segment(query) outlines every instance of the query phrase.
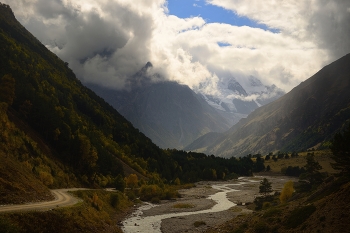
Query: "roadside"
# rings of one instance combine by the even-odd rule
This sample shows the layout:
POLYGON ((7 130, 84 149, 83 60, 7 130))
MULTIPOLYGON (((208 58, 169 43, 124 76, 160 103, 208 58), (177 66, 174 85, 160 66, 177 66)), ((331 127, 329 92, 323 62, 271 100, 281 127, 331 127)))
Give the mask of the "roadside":
POLYGON ((26 211, 30 211, 35 210, 40 211, 44 211, 60 207, 70 206, 75 204, 79 202, 81 202, 81 200, 69 194, 69 191, 86 190, 82 188, 73 188, 71 189, 61 189, 51 190, 51 192, 54 196, 56 198, 52 201, 39 202, 31 203, 16 205, 6 205, 0 206, 0 212, 26 211))

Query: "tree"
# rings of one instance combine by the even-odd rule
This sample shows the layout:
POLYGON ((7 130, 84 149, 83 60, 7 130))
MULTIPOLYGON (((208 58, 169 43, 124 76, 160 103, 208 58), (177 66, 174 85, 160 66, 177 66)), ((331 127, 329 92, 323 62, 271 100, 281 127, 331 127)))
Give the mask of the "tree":
POLYGON ((259 193, 264 194, 262 195, 267 196, 269 194, 273 191, 272 189, 271 182, 268 181, 268 179, 264 178, 260 183, 259 189, 259 193))
POLYGON ((127 187, 133 189, 137 187, 138 185, 138 178, 136 174, 130 174, 126 179, 126 183, 127 187))
POLYGON ((322 166, 316 161, 314 157, 314 153, 308 153, 306 157, 306 162, 308 163, 304 166, 305 170, 305 173, 302 173, 299 178, 299 182, 302 183, 300 192, 301 191, 306 191, 312 188, 313 185, 316 185, 321 183, 323 179, 323 175, 321 174, 319 170, 321 170, 322 166))
POLYGON ((291 198, 293 194, 294 190, 294 185, 292 181, 288 181, 284 186, 282 190, 279 198, 281 202, 282 203, 288 202, 286 201, 291 198))
POLYGON ((265 159, 261 158, 261 156, 257 156, 256 161, 253 166, 253 171, 256 172, 260 172, 265 170, 264 160, 265 159))
POLYGON ((334 137, 330 148, 333 154, 332 158, 334 159, 335 163, 332 164, 332 167, 337 170, 341 170, 344 173, 349 173, 350 171, 350 123, 348 127, 341 135, 341 133, 337 133, 334 137))
POLYGON ((118 191, 124 192, 125 187, 126 185, 124 180, 122 176, 119 174, 116 178, 114 183, 116 190, 120 190, 118 191))
POLYGON ((275 154, 274 156, 273 154, 272 159, 276 162, 278 159, 275 154))
POLYGON ((266 170, 267 171, 271 171, 271 169, 270 165, 267 165, 266 170))

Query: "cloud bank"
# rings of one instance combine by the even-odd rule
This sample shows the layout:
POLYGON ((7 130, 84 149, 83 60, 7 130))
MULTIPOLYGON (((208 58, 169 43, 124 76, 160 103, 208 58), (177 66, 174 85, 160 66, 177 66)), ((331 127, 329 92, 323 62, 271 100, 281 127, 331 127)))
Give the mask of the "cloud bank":
POLYGON ((169 14, 166 0, 146 0, 138 1, 116 0, 2 0, 10 5, 20 22, 52 51, 69 64, 81 80, 115 88, 125 88, 126 79, 138 71, 149 61, 153 64, 153 72, 162 74, 166 79, 186 84, 195 89, 204 84, 206 93, 214 94, 217 90, 217 84, 222 76, 233 76, 240 82, 252 75, 260 79, 265 84, 274 84, 287 91, 312 75, 326 64, 350 52, 350 2, 346 0, 333 1, 327 0, 300 1, 298 0, 272 1, 214 0, 207 0, 206 4, 214 5, 229 10, 234 14, 247 17, 278 31, 274 32, 257 28, 218 23, 207 23, 202 17, 180 18, 169 14))

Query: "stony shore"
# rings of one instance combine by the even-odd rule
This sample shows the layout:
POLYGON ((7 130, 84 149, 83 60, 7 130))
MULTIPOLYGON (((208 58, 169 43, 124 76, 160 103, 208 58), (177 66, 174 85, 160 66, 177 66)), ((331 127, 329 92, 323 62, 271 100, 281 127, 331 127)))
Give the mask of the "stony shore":
MULTIPOLYGON (((182 197, 175 200, 167 201, 162 201, 161 204, 143 212, 142 217, 160 215, 169 213, 184 212, 192 212, 209 209, 216 204, 213 200, 206 199, 211 195, 219 191, 211 187, 213 185, 218 183, 222 184, 224 183, 232 185, 232 188, 238 190, 227 194, 228 199, 237 205, 227 210, 213 213, 199 214, 195 214, 187 216, 182 216, 165 219, 162 220, 161 227, 161 231, 165 233, 196 232, 203 232, 210 228, 214 228, 218 225, 223 223, 239 215, 251 213, 253 210, 249 210, 246 205, 253 202, 256 195, 259 195, 259 187, 262 177, 251 177, 248 182, 241 184, 241 180, 234 180, 222 182, 197 182, 195 188, 178 190, 182 197), (186 206, 192 206, 189 208, 175 208, 175 204, 189 204, 186 206)), ((267 177, 272 184, 274 191, 280 191, 285 183, 292 178, 279 176, 277 177, 267 177)))

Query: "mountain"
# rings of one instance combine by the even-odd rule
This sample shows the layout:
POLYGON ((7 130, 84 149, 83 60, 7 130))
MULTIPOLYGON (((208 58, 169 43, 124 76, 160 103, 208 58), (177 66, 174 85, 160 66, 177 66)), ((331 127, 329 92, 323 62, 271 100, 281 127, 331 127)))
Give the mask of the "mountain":
MULTIPOLYGON (((164 151, 138 130, 118 112, 78 80, 68 64, 61 60, 44 46, 17 21, 10 7, 4 4, 0 4, 0 103, 1 113, 0 154, 8 155, 11 160, 9 164, 14 161, 20 165, 13 166, 18 170, 26 169, 45 187, 53 188, 71 186, 111 186, 117 177, 123 177, 127 174, 124 168, 128 166, 134 174, 139 174, 143 178, 149 174, 155 172, 163 178, 172 179, 175 164, 164 151)), ((1 172, 0 187, 5 187, 14 195, 15 190, 19 192, 25 192, 38 185, 23 186, 4 178, 16 174, 16 170, 8 170, 1 172)))
POLYGON ((266 153, 278 150, 283 151, 299 151, 315 147, 327 147, 328 143, 334 135, 350 123, 350 56, 349 54, 326 66, 314 75, 296 87, 287 94, 275 101, 259 108, 250 114, 247 118, 242 120, 210 144, 205 145, 200 143, 201 139, 197 140, 196 145, 191 145, 185 149, 199 149, 207 153, 225 157, 246 155, 252 153, 266 153))
POLYGON ((210 132, 219 133, 227 130, 258 107, 274 100, 283 95, 285 93, 274 85, 270 86, 264 86, 261 81, 253 76, 249 77, 245 86, 248 91, 233 77, 228 79, 222 78, 218 85, 219 94, 215 95, 203 94, 204 85, 198 89, 192 90, 187 86, 179 84, 175 82, 166 81, 158 74, 150 76, 147 71, 153 67, 149 61, 140 71, 128 79, 126 87, 128 91, 122 90, 114 90, 94 84, 88 83, 86 85, 104 99, 116 109, 137 128, 159 146, 163 148, 174 148, 181 149, 188 145, 201 136, 210 132))
POLYGON ((244 118, 250 113, 260 106, 267 104, 277 99, 285 94, 285 92, 274 85, 269 86, 264 84, 257 78, 253 76, 249 76, 248 78, 242 79, 239 82, 235 77, 229 76, 221 76, 216 86, 217 86, 217 90, 216 94, 206 94, 206 89, 208 89, 207 84, 201 84, 200 87, 195 89, 195 92, 203 96, 203 97, 210 105, 219 110, 224 111, 231 114, 232 118, 236 120, 232 125, 238 122, 239 119, 244 118))
MULTIPOLYGON (((18 22, 9 6, 0 3, 0 146, 0 156, 2 160, 0 172, 0 187, 1 193, 0 204, 29 202, 52 198, 48 188, 84 187, 125 187, 129 177, 134 182, 141 178, 140 185, 156 185, 166 193, 158 198, 171 198, 177 193, 168 190, 167 185, 182 182, 194 182, 204 179, 221 179, 237 175, 250 175, 252 163, 247 167, 245 162, 234 159, 224 159, 197 153, 189 153, 172 149, 165 150, 160 148, 136 128, 116 110, 78 80, 68 64, 60 59, 43 45, 18 22)), ((163 123, 171 119, 184 133, 199 128, 208 131, 222 126, 224 121, 217 123, 216 111, 187 87, 174 83, 151 83, 149 77, 143 77, 152 64, 148 64, 130 79, 128 85, 130 90, 121 103, 126 109, 133 104, 139 104, 140 114, 146 113, 163 123), (153 114, 160 107, 165 107, 167 116, 153 114), (192 121, 183 123, 187 115, 192 121), (160 92, 160 98, 152 92, 160 92), (152 105, 153 101, 158 101, 156 106, 152 105), (144 86, 149 88, 140 90, 144 86)), ((129 192, 131 201, 140 194, 129 192)), ((156 74, 152 79, 158 79, 156 74)))
MULTIPOLYGON (((130 91, 118 91, 91 84, 87 86, 102 97, 120 112, 124 117, 132 122, 134 126, 144 133, 147 137, 151 138, 154 143, 163 148, 182 148, 204 134, 211 132, 223 132, 229 129, 231 125, 230 120, 227 119, 214 108, 209 105, 201 96, 196 94, 187 86, 179 84, 175 82, 168 82, 164 81, 155 83, 144 81, 142 85, 133 86, 130 91)), ((140 80, 140 75, 144 71, 140 71, 132 80, 140 80)), ((143 75, 144 79, 147 80, 147 76, 143 75)), ((136 82, 130 81, 131 84, 136 82)))

